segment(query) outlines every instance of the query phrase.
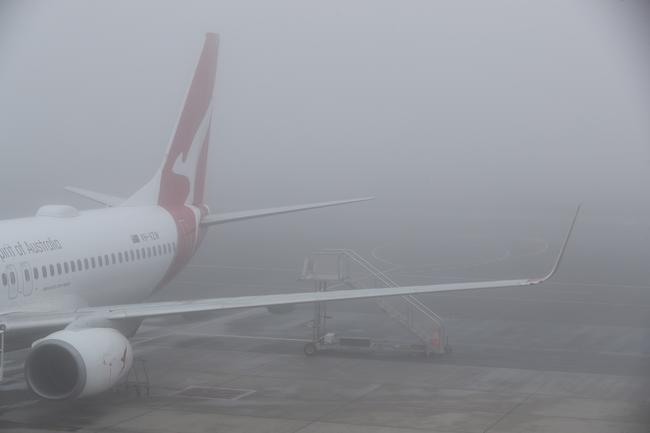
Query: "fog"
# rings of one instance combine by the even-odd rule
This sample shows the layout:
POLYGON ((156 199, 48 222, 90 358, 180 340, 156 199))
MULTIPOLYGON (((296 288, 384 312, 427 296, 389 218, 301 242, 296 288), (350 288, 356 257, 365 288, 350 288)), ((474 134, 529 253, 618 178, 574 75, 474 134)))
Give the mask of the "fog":
MULTIPOLYGON (((648 308, 623 313, 612 305, 649 302, 644 288, 650 281, 650 92, 650 3, 641 0, 459 1, 311 1, 101 1, 3 1, 0 5, 0 145, 2 156, 0 217, 28 216, 44 203, 65 203, 88 209, 94 205, 63 190, 69 184, 126 197, 147 181, 159 165, 172 131, 206 31, 221 34, 206 195, 212 211, 220 212, 375 195, 373 202, 220 227, 210 234, 193 265, 222 266, 219 276, 198 278, 187 272, 163 296, 177 298, 297 290, 306 284, 296 282, 304 255, 321 248, 351 247, 385 265, 400 264, 394 279, 403 284, 542 275, 550 266, 578 202, 584 206, 557 283, 592 284, 600 289, 576 295, 578 301, 594 301, 571 312, 550 307, 547 319, 533 318, 549 304, 510 309, 505 318, 524 328, 532 323, 567 323, 567 327, 608 326, 643 329, 644 347, 629 350, 647 358, 648 308), (279 274, 261 274, 240 269, 247 266, 287 271, 279 274), (634 285, 634 295, 615 288, 634 285), (179 284, 202 282, 179 291, 179 284)), ((439 303, 443 318, 488 318, 502 312, 483 294, 458 306, 453 299, 439 303)), ((571 358, 560 368, 576 369, 579 362, 571 358)), ((499 366, 529 368, 523 363, 504 362, 499 366)), ((569 295, 548 293, 547 303, 569 295)), ((458 337, 463 338, 462 326, 455 324, 458 337)))
MULTIPOLYGON (((617 241, 621 250, 644 247, 648 234, 650 106, 647 3, 641 1, 461 2, 273 2, 138 2, 3 2, 0 17, 0 125, 3 154, 3 217, 29 216, 41 203, 62 202, 84 207, 93 205, 62 190, 68 184, 123 196, 130 195, 151 176, 159 164, 172 131, 205 31, 219 31, 221 38, 207 195, 214 212, 371 195, 377 200, 344 210, 338 209, 249 223, 260 234, 285 226, 288 239, 296 223, 307 225, 302 234, 338 231, 334 223, 374 236, 411 225, 411 220, 446 216, 459 223, 443 230, 466 231, 461 218, 475 218, 483 230, 494 234, 499 216, 556 221, 558 232, 576 204, 583 202, 582 228, 588 230, 589 222, 604 216, 635 227, 630 237, 643 241, 631 246, 606 236, 613 229, 594 228, 592 253, 617 241)), ((425 224, 422 229, 436 234, 436 224, 425 224)))
POLYGON ((6 186, 18 181, 22 188, 3 188, 5 214, 31 212, 39 203, 61 197, 61 185, 76 184, 126 196, 146 180, 157 167, 172 130, 205 31, 218 31, 221 39, 210 166, 210 203, 219 210, 361 195, 378 195, 377 207, 411 206, 476 212, 495 207, 516 210, 533 207, 538 211, 580 201, 603 210, 641 206, 648 182, 649 109, 647 27, 639 17, 644 11, 643 2, 470 2, 326 2, 149 2, 77 2, 3 2, 0 77, 2 146, 7 163, 3 170, 6 186))

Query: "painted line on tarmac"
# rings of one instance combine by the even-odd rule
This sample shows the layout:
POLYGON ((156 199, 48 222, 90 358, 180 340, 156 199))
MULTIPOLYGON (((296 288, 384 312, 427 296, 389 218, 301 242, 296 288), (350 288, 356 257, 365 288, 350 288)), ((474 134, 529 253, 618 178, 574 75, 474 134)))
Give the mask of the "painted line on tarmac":
POLYGON ((246 339, 261 340, 276 341, 299 342, 304 343, 314 341, 310 339, 305 339, 282 337, 260 336, 243 335, 231 334, 178 334, 176 335, 191 337, 202 336, 206 336, 218 338, 223 338, 246 339))
MULTIPOLYGON (((619 303, 599 301, 589 301, 565 299, 551 299, 517 296, 496 296, 485 291, 479 292, 478 290, 473 293, 468 292, 461 294, 462 293, 447 292, 424 294, 425 295, 440 297, 460 299, 471 299, 489 301, 499 301, 503 303, 522 303, 555 304, 564 304, 601 306, 621 308, 635 308, 645 310, 650 309, 650 304, 646 303, 619 303)), ((578 292, 567 292, 570 293, 580 293, 578 292)), ((498 290, 496 288, 489 290, 498 290)), ((417 296, 424 296, 422 294, 417 296)), ((530 291, 525 293, 531 293, 530 291)))
POLYGON ((525 238, 524 240, 540 243, 543 247, 534 249, 531 251, 525 251, 517 254, 513 254, 511 249, 507 248, 501 256, 482 258, 477 261, 473 261, 466 263, 458 263, 454 264, 442 263, 434 263, 423 265, 411 266, 413 265, 395 263, 379 255, 379 250, 384 249, 387 247, 394 246, 393 243, 388 243, 377 246, 370 251, 371 256, 377 260, 386 264, 406 269, 424 269, 437 272, 437 271, 457 269, 466 269, 484 266, 495 263, 508 261, 511 259, 517 259, 530 256, 542 254, 548 250, 549 246, 548 242, 542 238, 535 237, 531 238, 525 238))
POLYGON ((208 269, 222 269, 245 270, 267 271, 280 272, 290 272, 298 274, 303 270, 295 268, 282 268, 268 267, 246 266, 239 266, 217 265, 188 265, 187 268, 208 269))
POLYGON ((536 347, 532 348, 515 345, 485 344, 477 343, 453 343, 454 348, 462 347, 471 348, 492 348, 502 350, 520 351, 529 352, 563 353, 586 355, 616 356, 649 359, 650 357, 650 353, 645 352, 613 351, 582 351, 573 349, 541 347, 536 347))

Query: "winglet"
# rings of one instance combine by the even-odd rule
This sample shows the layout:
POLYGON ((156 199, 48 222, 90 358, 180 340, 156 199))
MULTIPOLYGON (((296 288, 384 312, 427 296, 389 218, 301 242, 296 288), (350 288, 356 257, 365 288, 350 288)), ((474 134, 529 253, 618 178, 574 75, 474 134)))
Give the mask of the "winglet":
POLYGON ((579 214, 581 208, 581 204, 579 204, 576 209, 575 213, 570 226, 565 237, 562 247, 550 272, 542 278, 538 279, 533 279, 529 280, 529 284, 538 284, 543 282, 547 280, 553 276, 558 270, 563 257, 570 239, 579 214))

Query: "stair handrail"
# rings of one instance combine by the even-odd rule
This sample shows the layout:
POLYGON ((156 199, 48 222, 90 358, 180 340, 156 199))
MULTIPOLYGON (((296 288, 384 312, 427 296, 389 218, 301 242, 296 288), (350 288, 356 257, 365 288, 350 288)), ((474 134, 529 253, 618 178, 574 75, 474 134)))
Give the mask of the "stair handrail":
MULTIPOLYGON (((326 252, 339 252, 344 254, 356 262, 361 266, 367 270, 374 276, 381 280, 383 283, 389 287, 398 287, 400 286, 382 271, 364 258, 353 250, 347 249, 327 249, 326 252)), ((405 295, 401 297, 411 304, 424 314, 440 322, 440 326, 443 327, 443 321, 441 317, 434 312, 416 297, 411 295, 405 295)))
MULTIPOLYGON (((345 249, 330 249, 323 251, 343 254, 365 269, 388 287, 399 287, 399 285, 379 269, 353 250, 345 249)), ((444 336, 446 332, 442 318, 425 305, 416 297, 410 295, 400 296, 405 301, 413 308, 418 311, 430 320, 436 323, 444 336)), ((397 320, 404 321, 407 326, 421 338, 426 339, 427 336, 421 333, 419 327, 415 326, 413 316, 410 312, 403 320, 403 314, 397 308, 386 302, 379 299, 377 301, 387 313, 397 320)), ((353 284, 349 286, 355 287, 353 284)))

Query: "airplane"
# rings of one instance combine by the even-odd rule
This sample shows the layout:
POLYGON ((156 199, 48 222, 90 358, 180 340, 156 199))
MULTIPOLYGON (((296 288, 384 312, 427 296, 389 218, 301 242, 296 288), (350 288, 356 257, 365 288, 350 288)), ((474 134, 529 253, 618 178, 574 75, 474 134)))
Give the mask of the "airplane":
POLYGON ((219 38, 217 34, 208 33, 163 162, 151 180, 129 197, 123 198, 73 187, 68 190, 101 204, 106 207, 84 211, 65 205, 44 205, 32 217, 0 221, 0 329, 6 350, 29 349, 24 365, 24 377, 28 387, 37 397, 48 400, 76 399, 91 396, 108 390, 125 377, 133 363, 133 349, 129 341, 144 319, 163 316, 282 305, 505 287, 528 286, 544 282, 557 271, 577 217, 576 212, 561 249, 549 273, 542 278, 518 279, 402 287, 295 293, 158 302, 148 301, 152 294, 164 287, 189 263, 211 226, 261 217, 358 202, 370 199, 364 198, 225 213, 211 213, 204 198, 219 38))

